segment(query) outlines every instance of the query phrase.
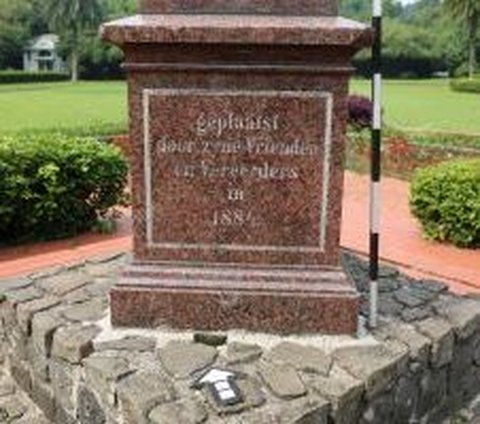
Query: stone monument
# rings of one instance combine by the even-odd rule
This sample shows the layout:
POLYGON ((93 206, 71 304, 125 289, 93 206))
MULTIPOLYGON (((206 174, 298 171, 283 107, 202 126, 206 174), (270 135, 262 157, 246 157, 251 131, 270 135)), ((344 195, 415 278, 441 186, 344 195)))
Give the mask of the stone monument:
POLYGON ((355 333, 357 326, 359 299, 356 291, 339 265, 339 249, 347 98, 352 56, 371 41, 371 31, 363 25, 337 16, 337 0, 143 0, 140 15, 105 24, 101 29, 103 38, 120 46, 125 52, 129 88, 130 132, 133 154, 132 166, 134 229, 134 251, 132 261, 111 293, 112 324, 119 326, 168 326, 184 329, 207 330, 243 329, 284 333, 355 333))

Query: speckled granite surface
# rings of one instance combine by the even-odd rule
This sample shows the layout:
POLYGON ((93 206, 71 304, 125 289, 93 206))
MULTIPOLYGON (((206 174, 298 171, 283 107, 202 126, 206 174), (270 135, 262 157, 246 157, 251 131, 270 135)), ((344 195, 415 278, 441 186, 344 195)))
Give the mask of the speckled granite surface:
POLYGON ((104 39, 120 45, 135 43, 161 43, 228 44, 313 45, 319 46, 332 45, 361 48, 366 46, 370 43, 371 33, 365 25, 343 18, 338 17, 237 15, 155 14, 151 15, 137 15, 102 25, 101 34, 104 39))
POLYGON ((258 11, 259 2, 154 1, 143 4, 151 12, 103 25, 102 37, 125 49, 131 123, 134 236, 134 257, 111 293, 112 322, 118 325, 154 326, 161 322, 180 328, 225 329, 236 328, 287 333, 298 332, 354 333, 357 327, 359 298, 339 263, 339 242, 348 79, 352 71, 351 56, 370 42, 371 32, 364 25, 335 16, 336 2, 298 2, 294 13, 294 2, 265 1, 265 14, 258 11), (234 14, 231 7, 237 7, 248 14, 234 14))

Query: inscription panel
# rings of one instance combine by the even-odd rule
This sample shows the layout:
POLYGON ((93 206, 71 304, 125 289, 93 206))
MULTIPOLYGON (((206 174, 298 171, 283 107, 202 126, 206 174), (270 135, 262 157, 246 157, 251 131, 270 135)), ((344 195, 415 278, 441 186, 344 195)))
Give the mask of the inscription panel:
POLYGON ((248 91, 177 89, 143 89, 146 228, 147 246, 151 248, 178 249, 207 249, 239 251, 288 252, 324 252, 326 241, 333 98, 330 93, 315 91, 248 91))

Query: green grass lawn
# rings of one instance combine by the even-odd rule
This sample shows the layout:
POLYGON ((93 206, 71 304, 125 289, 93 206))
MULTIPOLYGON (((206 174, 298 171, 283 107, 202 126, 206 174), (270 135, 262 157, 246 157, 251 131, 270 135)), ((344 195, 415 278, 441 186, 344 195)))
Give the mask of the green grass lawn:
MULTIPOLYGON (((31 129, 78 128, 95 126, 124 130, 126 126, 126 84, 122 82, 81 82, 76 84, 68 83, 51 83, 0 85, 0 133, 23 131, 31 129)), ((384 90, 384 98, 385 120, 388 125, 401 129, 408 130, 469 133, 480 134, 480 95, 450 92, 447 80, 397 81, 385 81, 384 90)), ((369 81, 353 80, 351 90, 355 93, 368 94, 370 90, 369 81)))
MULTIPOLYGON (((390 80, 385 82, 383 90, 383 99, 385 120, 388 125, 403 130, 465 133, 480 134, 480 94, 460 93, 451 91, 447 80, 390 80)), ((367 95, 370 93, 370 85, 369 81, 354 80, 351 85, 351 92, 367 95)))
POLYGON ((126 106, 126 84, 122 82, 81 82, 74 84, 67 82, 55 83, 17 84, 0 85, 0 133, 11 132, 18 132, 33 129, 40 129, 44 130, 55 129, 92 127, 125 129, 127 117, 126 106))

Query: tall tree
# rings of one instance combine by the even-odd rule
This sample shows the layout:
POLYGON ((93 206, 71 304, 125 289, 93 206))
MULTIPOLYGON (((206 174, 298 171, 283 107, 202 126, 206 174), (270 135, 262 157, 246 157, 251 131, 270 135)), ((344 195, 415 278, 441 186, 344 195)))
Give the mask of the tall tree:
MULTIPOLYGON (((344 16, 362 21, 368 21, 371 16, 371 1, 361 0, 340 0, 340 12, 344 16)), ((395 18, 400 17, 403 13, 404 8, 399 0, 382 0, 383 8, 383 15, 386 17, 395 18)))
POLYGON ((102 20, 104 10, 102 0, 47 0, 46 5, 46 15, 50 24, 52 29, 57 32, 61 36, 69 54, 69 59, 71 67, 71 75, 72 81, 77 81, 79 74, 79 58, 81 43, 86 31, 96 29, 102 20))
POLYGON ((480 0, 445 0, 444 5, 445 9, 451 16, 464 24, 466 28, 467 32, 469 57, 468 61, 469 73, 469 78, 473 79, 476 67, 476 57, 475 55, 477 36, 480 24, 480 0))
POLYGON ((46 22, 43 19, 43 14, 40 12, 42 0, 0 0, 0 69, 8 68, 17 69, 21 69, 23 65, 22 55, 23 49, 28 41, 34 36, 46 32, 47 28, 46 22))

